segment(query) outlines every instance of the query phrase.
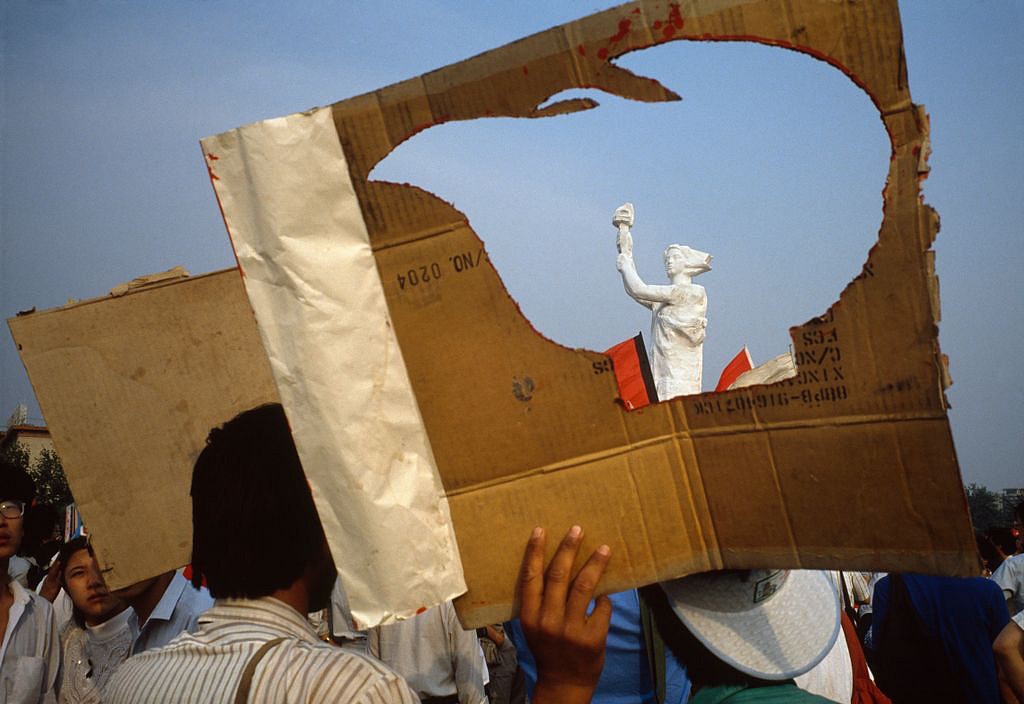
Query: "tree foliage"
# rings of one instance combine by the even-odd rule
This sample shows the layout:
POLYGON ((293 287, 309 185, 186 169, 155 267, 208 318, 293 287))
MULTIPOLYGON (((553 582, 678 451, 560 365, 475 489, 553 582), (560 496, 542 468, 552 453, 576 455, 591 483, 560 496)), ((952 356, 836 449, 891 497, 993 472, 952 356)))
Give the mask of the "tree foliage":
POLYGON ((57 508, 61 508, 74 501, 59 457, 56 452, 48 448, 43 448, 28 471, 36 485, 38 502, 57 508))
POLYGON ((975 530, 984 531, 995 525, 1006 525, 1001 496, 985 487, 971 482, 965 489, 970 513, 975 530))
POLYGON ((38 503, 58 509, 62 509, 68 504, 74 501, 59 457, 53 449, 43 448, 33 462, 29 451, 20 443, 15 441, 3 445, 0 449, 0 456, 26 471, 35 484, 38 503))

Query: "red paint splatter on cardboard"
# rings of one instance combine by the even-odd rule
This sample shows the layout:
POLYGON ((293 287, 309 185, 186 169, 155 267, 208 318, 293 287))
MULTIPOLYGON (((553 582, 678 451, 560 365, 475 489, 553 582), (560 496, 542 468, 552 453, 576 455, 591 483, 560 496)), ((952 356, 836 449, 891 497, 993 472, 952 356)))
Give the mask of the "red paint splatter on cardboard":
POLYGON ((619 22, 618 28, 618 32, 609 39, 609 44, 614 44, 622 40, 628 35, 631 25, 631 20, 627 19, 624 19, 619 22))
POLYGON ((607 58, 609 53, 607 48, 602 47, 598 50, 597 54, 598 58, 602 59, 602 60, 607 58))
POLYGON ((586 50, 584 44, 580 44, 577 46, 577 50, 579 54, 579 55, 584 56, 586 55, 586 50))

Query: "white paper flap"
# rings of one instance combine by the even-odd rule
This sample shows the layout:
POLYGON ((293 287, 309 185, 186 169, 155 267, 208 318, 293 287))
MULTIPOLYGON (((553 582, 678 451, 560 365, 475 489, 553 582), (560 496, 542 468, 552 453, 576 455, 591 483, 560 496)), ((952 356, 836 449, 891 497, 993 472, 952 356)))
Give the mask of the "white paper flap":
POLYGON ((329 107, 249 125, 202 140, 202 146, 274 376, 355 620, 364 627, 387 622, 452 598, 466 591, 447 500, 389 316, 382 285, 329 107))

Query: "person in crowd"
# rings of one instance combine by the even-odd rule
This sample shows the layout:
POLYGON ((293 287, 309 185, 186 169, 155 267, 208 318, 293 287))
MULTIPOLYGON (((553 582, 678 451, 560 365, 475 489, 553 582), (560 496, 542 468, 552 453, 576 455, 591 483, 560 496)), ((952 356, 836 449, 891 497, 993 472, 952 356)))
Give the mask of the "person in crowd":
POLYGON ((502 624, 490 624, 477 630, 477 635, 484 654, 490 678, 490 682, 486 688, 489 704, 526 704, 526 685, 524 673, 519 666, 515 646, 506 634, 502 624))
POLYGON ((1003 701, 1009 704, 1024 704, 1024 611, 1014 617, 1002 630, 993 644, 993 649, 1000 675, 1000 683, 1003 701))
POLYGON ((134 619, 134 614, 127 604, 112 594, 107 587, 87 538, 79 537, 68 542, 61 550, 62 584, 73 605, 73 616, 61 635, 63 661, 59 703, 64 704, 97 704, 102 701, 102 693, 113 672, 129 655, 133 637, 131 623, 134 619))
POLYGON ((798 688, 793 679, 817 665, 831 649, 840 632, 840 609, 835 588, 823 572, 775 570, 726 570, 701 573, 643 588, 640 594, 651 610, 657 638, 685 664, 692 682, 691 704, 766 702, 822 703, 830 700, 798 688))
POLYGON ((990 577, 995 570, 1005 561, 1007 554, 1002 551, 999 546, 990 536, 987 532, 976 531, 976 545, 982 564, 981 576, 986 577, 990 577))
POLYGON ((925 701, 998 703, 1000 699, 992 644, 1009 619, 998 586, 984 577, 963 578, 891 573, 876 584, 874 594, 874 618, 868 654, 879 687, 896 703, 925 701))
MULTIPOLYGON (((320 641, 305 614, 327 607, 337 573, 281 405, 272 404, 247 411, 212 431, 194 466, 191 490, 193 513, 193 585, 205 580, 216 602, 200 619, 196 633, 182 633, 165 646, 130 657, 117 671, 108 686, 105 700, 110 704, 135 704, 197 702, 216 704, 238 701, 309 702, 418 702, 404 680, 383 665, 320 641)), ((522 616, 535 651, 543 652, 546 678, 538 684, 536 704, 574 704, 588 700, 600 671, 605 636, 607 603, 599 598, 596 613, 586 617, 586 606, 608 561, 607 546, 596 550, 570 586, 569 573, 579 547, 581 530, 570 531, 544 572, 544 531, 537 529, 527 546, 519 585, 522 616)))
POLYGON ((452 602, 448 601, 408 619, 372 628, 368 631, 367 652, 404 677, 417 696, 426 704, 480 704, 486 702, 485 683, 488 679, 487 667, 475 630, 464 630, 459 622, 452 602))
MULTIPOLYGON (((992 575, 992 580, 1001 588, 1011 615, 1015 615, 1024 609, 1024 554, 1016 554, 1006 559, 992 575)), ((1020 538, 1020 527, 1024 518, 1024 501, 1016 506, 1014 514, 1014 527, 1018 534, 1018 549, 1020 538)))
POLYGON ((55 701, 59 689, 60 645, 51 607, 48 601, 25 588, 9 576, 8 563, 20 548, 24 534, 24 519, 35 493, 34 483, 24 470, 6 459, 0 458, 0 639, 0 700, 12 704, 24 704, 55 701))
MULTIPOLYGON (((594 696, 594 704, 685 704, 689 696, 690 686, 685 667, 676 659, 671 651, 661 650, 654 652, 649 639, 649 623, 645 624, 645 609, 636 589, 609 595, 612 607, 608 639, 606 663, 594 696)), ((514 620, 506 624, 506 632, 515 645, 519 662, 525 676, 527 691, 531 696, 537 680, 537 667, 520 622, 514 620)))
MULTIPOLYGON (((799 688, 838 702, 849 702, 853 694, 853 662, 845 637, 836 637, 833 646, 822 660, 806 672, 793 678, 799 688)), ((858 601, 866 601, 866 582, 862 577, 858 580, 850 578, 852 573, 832 571, 825 573, 836 590, 840 599, 839 603, 848 614, 856 615, 855 607, 858 601)))
POLYGON ((135 616, 131 624, 135 635, 131 654, 136 654, 165 645, 182 631, 194 632, 197 628, 199 616, 213 605, 213 600, 205 586, 193 587, 183 575, 181 570, 167 572, 116 591, 116 596, 129 604, 133 608, 135 616))
POLYGON ((329 636, 331 641, 343 648, 365 654, 367 635, 366 630, 359 627, 352 616, 347 597, 340 578, 335 583, 331 598, 330 605, 327 611, 329 636))

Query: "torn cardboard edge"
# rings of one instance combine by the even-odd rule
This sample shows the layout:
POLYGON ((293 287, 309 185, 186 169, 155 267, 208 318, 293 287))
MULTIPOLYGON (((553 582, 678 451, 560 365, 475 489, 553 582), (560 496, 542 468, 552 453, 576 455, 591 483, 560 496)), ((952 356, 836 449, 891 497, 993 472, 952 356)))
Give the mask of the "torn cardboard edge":
MULTIPOLYGON (((334 129, 359 210, 352 229, 365 229, 393 333, 447 500, 468 591, 455 602, 465 625, 481 625, 510 615, 518 558, 533 525, 545 525, 552 535, 576 522, 587 527, 582 553, 606 542, 614 554, 603 588, 615 591, 704 569, 766 567, 873 569, 972 575, 977 563, 942 392, 945 381, 936 335, 937 301, 929 248, 938 227, 934 212, 920 202, 920 156, 928 134, 922 110, 910 103, 897 6, 893 0, 871 0, 843 6, 806 0, 734 2, 636 2, 593 15, 437 71, 331 106, 334 129), (879 238, 862 272, 822 316, 790 330, 798 375, 775 384, 682 398, 630 412, 617 403, 614 376, 600 353, 567 349, 538 336, 514 304, 462 213, 419 188, 368 181, 368 171, 402 140, 435 123, 500 115, 530 117, 547 97, 571 88, 596 87, 615 95, 649 101, 672 99, 675 93, 608 63, 615 56, 671 39, 742 39, 792 48, 829 61, 863 86, 878 106, 893 146, 879 238), (410 270, 431 272, 409 284, 410 270), (855 524, 833 519, 856 514, 855 524)), ((155 566, 138 560, 139 540, 122 529, 146 516, 172 554, 187 542, 178 503, 146 515, 144 503, 153 492, 180 493, 181 466, 192 467, 188 453, 162 443, 160 435, 179 432, 191 439, 277 392, 248 301, 234 271, 207 278, 209 289, 186 281, 77 309, 10 320, 51 430, 78 453, 65 463, 76 491, 90 492, 90 467, 105 466, 126 485, 120 495, 89 493, 109 514, 96 539, 111 574, 156 574, 155 566), (138 421, 132 449, 168 476, 154 485, 89 442, 83 420, 118 405, 138 421), (262 392, 237 396, 243 378, 262 392)), ((294 283, 260 303, 260 326, 282 326, 289 308, 269 298, 299 291, 294 283)), ((370 574, 375 566, 374 547, 363 544, 353 569, 370 574)), ((283 153, 282 180, 305 165, 283 153)), ((321 283, 326 275, 315 268, 296 272, 298 279, 321 283)), ((230 232, 238 206, 221 203, 230 232)), ((215 186, 220 196, 226 174, 217 164, 215 186)), ((322 295, 314 286, 300 291, 305 300, 322 295)))

